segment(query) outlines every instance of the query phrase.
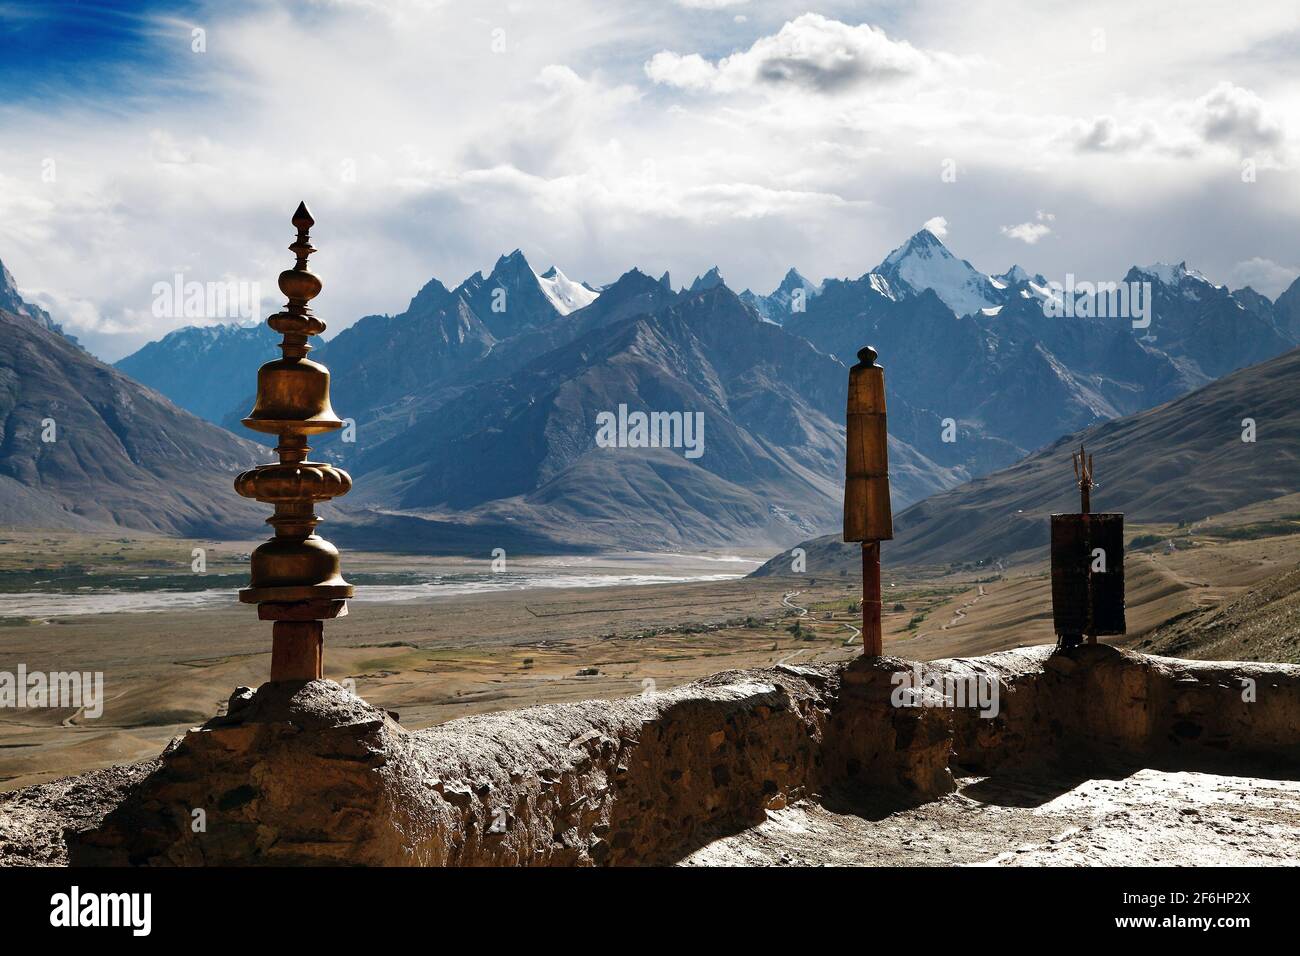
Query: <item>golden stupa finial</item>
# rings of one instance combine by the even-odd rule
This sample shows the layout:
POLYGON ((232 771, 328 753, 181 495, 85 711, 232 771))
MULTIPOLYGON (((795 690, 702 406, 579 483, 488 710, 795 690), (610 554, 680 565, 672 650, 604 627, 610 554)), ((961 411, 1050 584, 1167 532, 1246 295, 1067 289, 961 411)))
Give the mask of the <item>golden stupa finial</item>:
POLYGON ((243 424, 251 429, 278 436, 278 462, 259 466, 236 477, 235 487, 240 495, 273 505, 274 513, 268 520, 276 535, 253 551, 250 586, 239 591, 241 602, 259 604, 259 619, 274 621, 271 681, 310 680, 322 677, 323 620, 344 615, 354 588, 341 577, 338 550, 314 531, 321 518, 314 511, 315 503, 344 495, 352 488, 349 474, 329 464, 309 461, 307 437, 342 427, 329 402, 329 369, 306 358, 309 338, 325 331, 325 324, 313 315, 307 303, 321 292, 321 280, 307 269, 307 259, 313 251, 308 231, 315 222, 302 202, 291 218, 298 235, 289 248, 297 257, 294 267, 279 274, 278 286, 288 300, 283 311, 268 318, 269 327, 282 334, 281 357, 260 367, 256 403, 243 424))

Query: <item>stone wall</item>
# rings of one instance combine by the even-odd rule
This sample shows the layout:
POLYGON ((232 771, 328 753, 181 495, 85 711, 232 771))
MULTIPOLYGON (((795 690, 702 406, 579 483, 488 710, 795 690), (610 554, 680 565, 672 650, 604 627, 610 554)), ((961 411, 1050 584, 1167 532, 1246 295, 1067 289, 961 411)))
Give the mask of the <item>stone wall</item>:
POLYGON ((1051 647, 1026 648, 973 659, 935 662, 933 666, 950 673, 983 675, 999 683, 1000 714, 995 720, 984 720, 968 709, 953 712, 955 762, 972 771, 984 771, 1045 762, 1135 762, 1147 766, 1184 767, 1271 764, 1282 770, 1300 768, 1300 666, 1237 662, 1205 662, 1146 656, 1098 644, 1079 647, 1067 653, 1053 653, 1051 647))
POLYGON ((612 701, 590 701, 468 717, 422 731, 407 732, 385 714, 330 681, 265 687, 233 697, 231 713, 185 735, 164 753, 160 767, 96 828, 79 833, 69 843, 73 864, 176 864, 565 865, 669 862, 716 836, 761 819, 766 806, 803 796, 816 778, 831 677, 819 671, 801 675, 773 671, 723 674, 667 693, 612 701), (193 832, 194 809, 205 809, 207 832, 193 832))
POLYGON ((919 707, 897 707, 895 675, 915 665, 899 659, 725 673, 661 694, 610 701, 587 701, 464 718, 410 733, 387 715, 330 681, 240 689, 226 714, 179 738, 100 823, 69 833, 69 857, 74 864, 644 865, 670 863, 717 837, 762 821, 765 812, 800 798, 864 800, 888 805, 929 800, 953 788, 953 766, 980 772, 1050 760, 1122 759, 1143 764, 1253 758, 1294 765, 1300 760, 1300 666, 1177 661, 1093 646, 1055 654, 1043 647, 921 665, 927 677, 980 677, 998 685, 998 715, 988 720, 926 692, 919 707), (1255 681, 1255 702, 1241 700, 1245 680, 1255 681))

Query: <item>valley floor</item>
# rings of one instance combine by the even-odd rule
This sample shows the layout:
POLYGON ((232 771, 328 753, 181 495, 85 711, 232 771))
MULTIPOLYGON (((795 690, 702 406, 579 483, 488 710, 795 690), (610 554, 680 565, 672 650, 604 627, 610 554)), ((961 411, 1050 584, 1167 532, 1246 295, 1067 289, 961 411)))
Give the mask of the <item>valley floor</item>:
MULTIPOLYGON (((356 604, 351 615, 326 625, 326 677, 353 683, 355 691, 415 729, 474 713, 571 700, 637 694, 652 686, 659 691, 726 669, 845 659, 860 653, 857 579, 807 574, 795 577, 594 588, 560 588, 458 595, 431 601, 356 604)), ((176 735, 219 712, 235 686, 260 684, 269 670, 269 625, 257 622, 251 608, 234 605, 145 613, 111 613, 0 622, 0 669, 103 671, 107 703, 98 720, 74 710, 0 710, 0 791, 13 789, 108 765, 152 758, 176 735)), ((1300 533, 1219 541, 1184 532, 1179 549, 1168 554, 1163 547, 1131 551, 1127 559, 1129 635, 1117 642, 1149 653, 1256 660, 1300 661, 1300 638, 1286 625, 1300 556, 1300 533), (1231 623, 1256 613, 1237 606, 1258 593, 1277 611, 1277 626, 1263 639, 1231 623)), ((1050 587, 1044 566, 1001 574, 973 571, 905 572, 885 565, 885 650, 917 660, 958 657, 1051 642, 1050 587)), ((187 574, 191 542, 74 541, 14 539, 0 543, 0 573, 76 562, 95 567, 110 561, 119 576, 180 561, 187 574)), ((209 546, 209 569, 232 575, 245 567, 247 546, 209 546)), ((348 567, 363 573, 410 567, 410 556, 348 554, 348 567)))

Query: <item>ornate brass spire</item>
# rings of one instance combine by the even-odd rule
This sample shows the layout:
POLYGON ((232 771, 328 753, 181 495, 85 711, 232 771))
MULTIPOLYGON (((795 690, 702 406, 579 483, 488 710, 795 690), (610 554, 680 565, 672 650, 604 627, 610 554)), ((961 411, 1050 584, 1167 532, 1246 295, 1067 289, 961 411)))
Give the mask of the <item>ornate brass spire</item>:
POLYGON ((338 549, 314 532, 319 520, 314 504, 346 494, 351 488, 350 475, 330 464, 309 461, 307 437, 342 427, 330 404, 328 368, 307 358, 309 337, 323 332, 327 326, 313 314, 307 303, 321 292, 321 280, 307 269, 307 259, 313 251, 308 231, 315 222, 302 202, 291 219, 298 232, 295 242, 288 247, 297 257, 294 267, 279 274, 278 286, 288 300, 285 310, 268 318, 269 327, 282 334, 281 357, 259 368, 256 404, 242 424, 251 429, 277 435, 279 462, 260 466, 235 478, 235 488, 240 495, 273 505, 275 513, 267 520, 276 534, 253 552, 250 585, 239 592, 241 602, 259 604, 259 619, 274 621, 271 681, 310 680, 322 677, 323 620, 345 615, 354 588, 341 577, 338 549))

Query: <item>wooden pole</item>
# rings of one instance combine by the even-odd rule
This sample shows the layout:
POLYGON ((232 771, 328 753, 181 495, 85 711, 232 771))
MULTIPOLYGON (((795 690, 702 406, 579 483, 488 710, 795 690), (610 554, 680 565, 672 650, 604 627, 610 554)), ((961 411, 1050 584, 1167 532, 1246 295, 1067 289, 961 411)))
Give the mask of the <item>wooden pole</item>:
POLYGON ((880 657, 883 653, 881 622, 880 541, 893 538, 888 473, 888 440, 884 375, 876 350, 868 345, 858 352, 859 363, 850 368, 846 412, 846 469, 843 540, 861 542, 863 567, 862 612, 863 656, 880 657))
POLYGON ((863 541, 862 546, 863 572, 862 626, 863 654, 867 656, 881 656, 883 651, 881 585, 880 576, 880 545, 878 541, 863 541))
POLYGON ((273 640, 271 670, 271 681, 307 681, 319 679, 323 676, 322 669, 323 645, 323 623, 317 620, 311 621, 276 621, 273 625, 273 640))

